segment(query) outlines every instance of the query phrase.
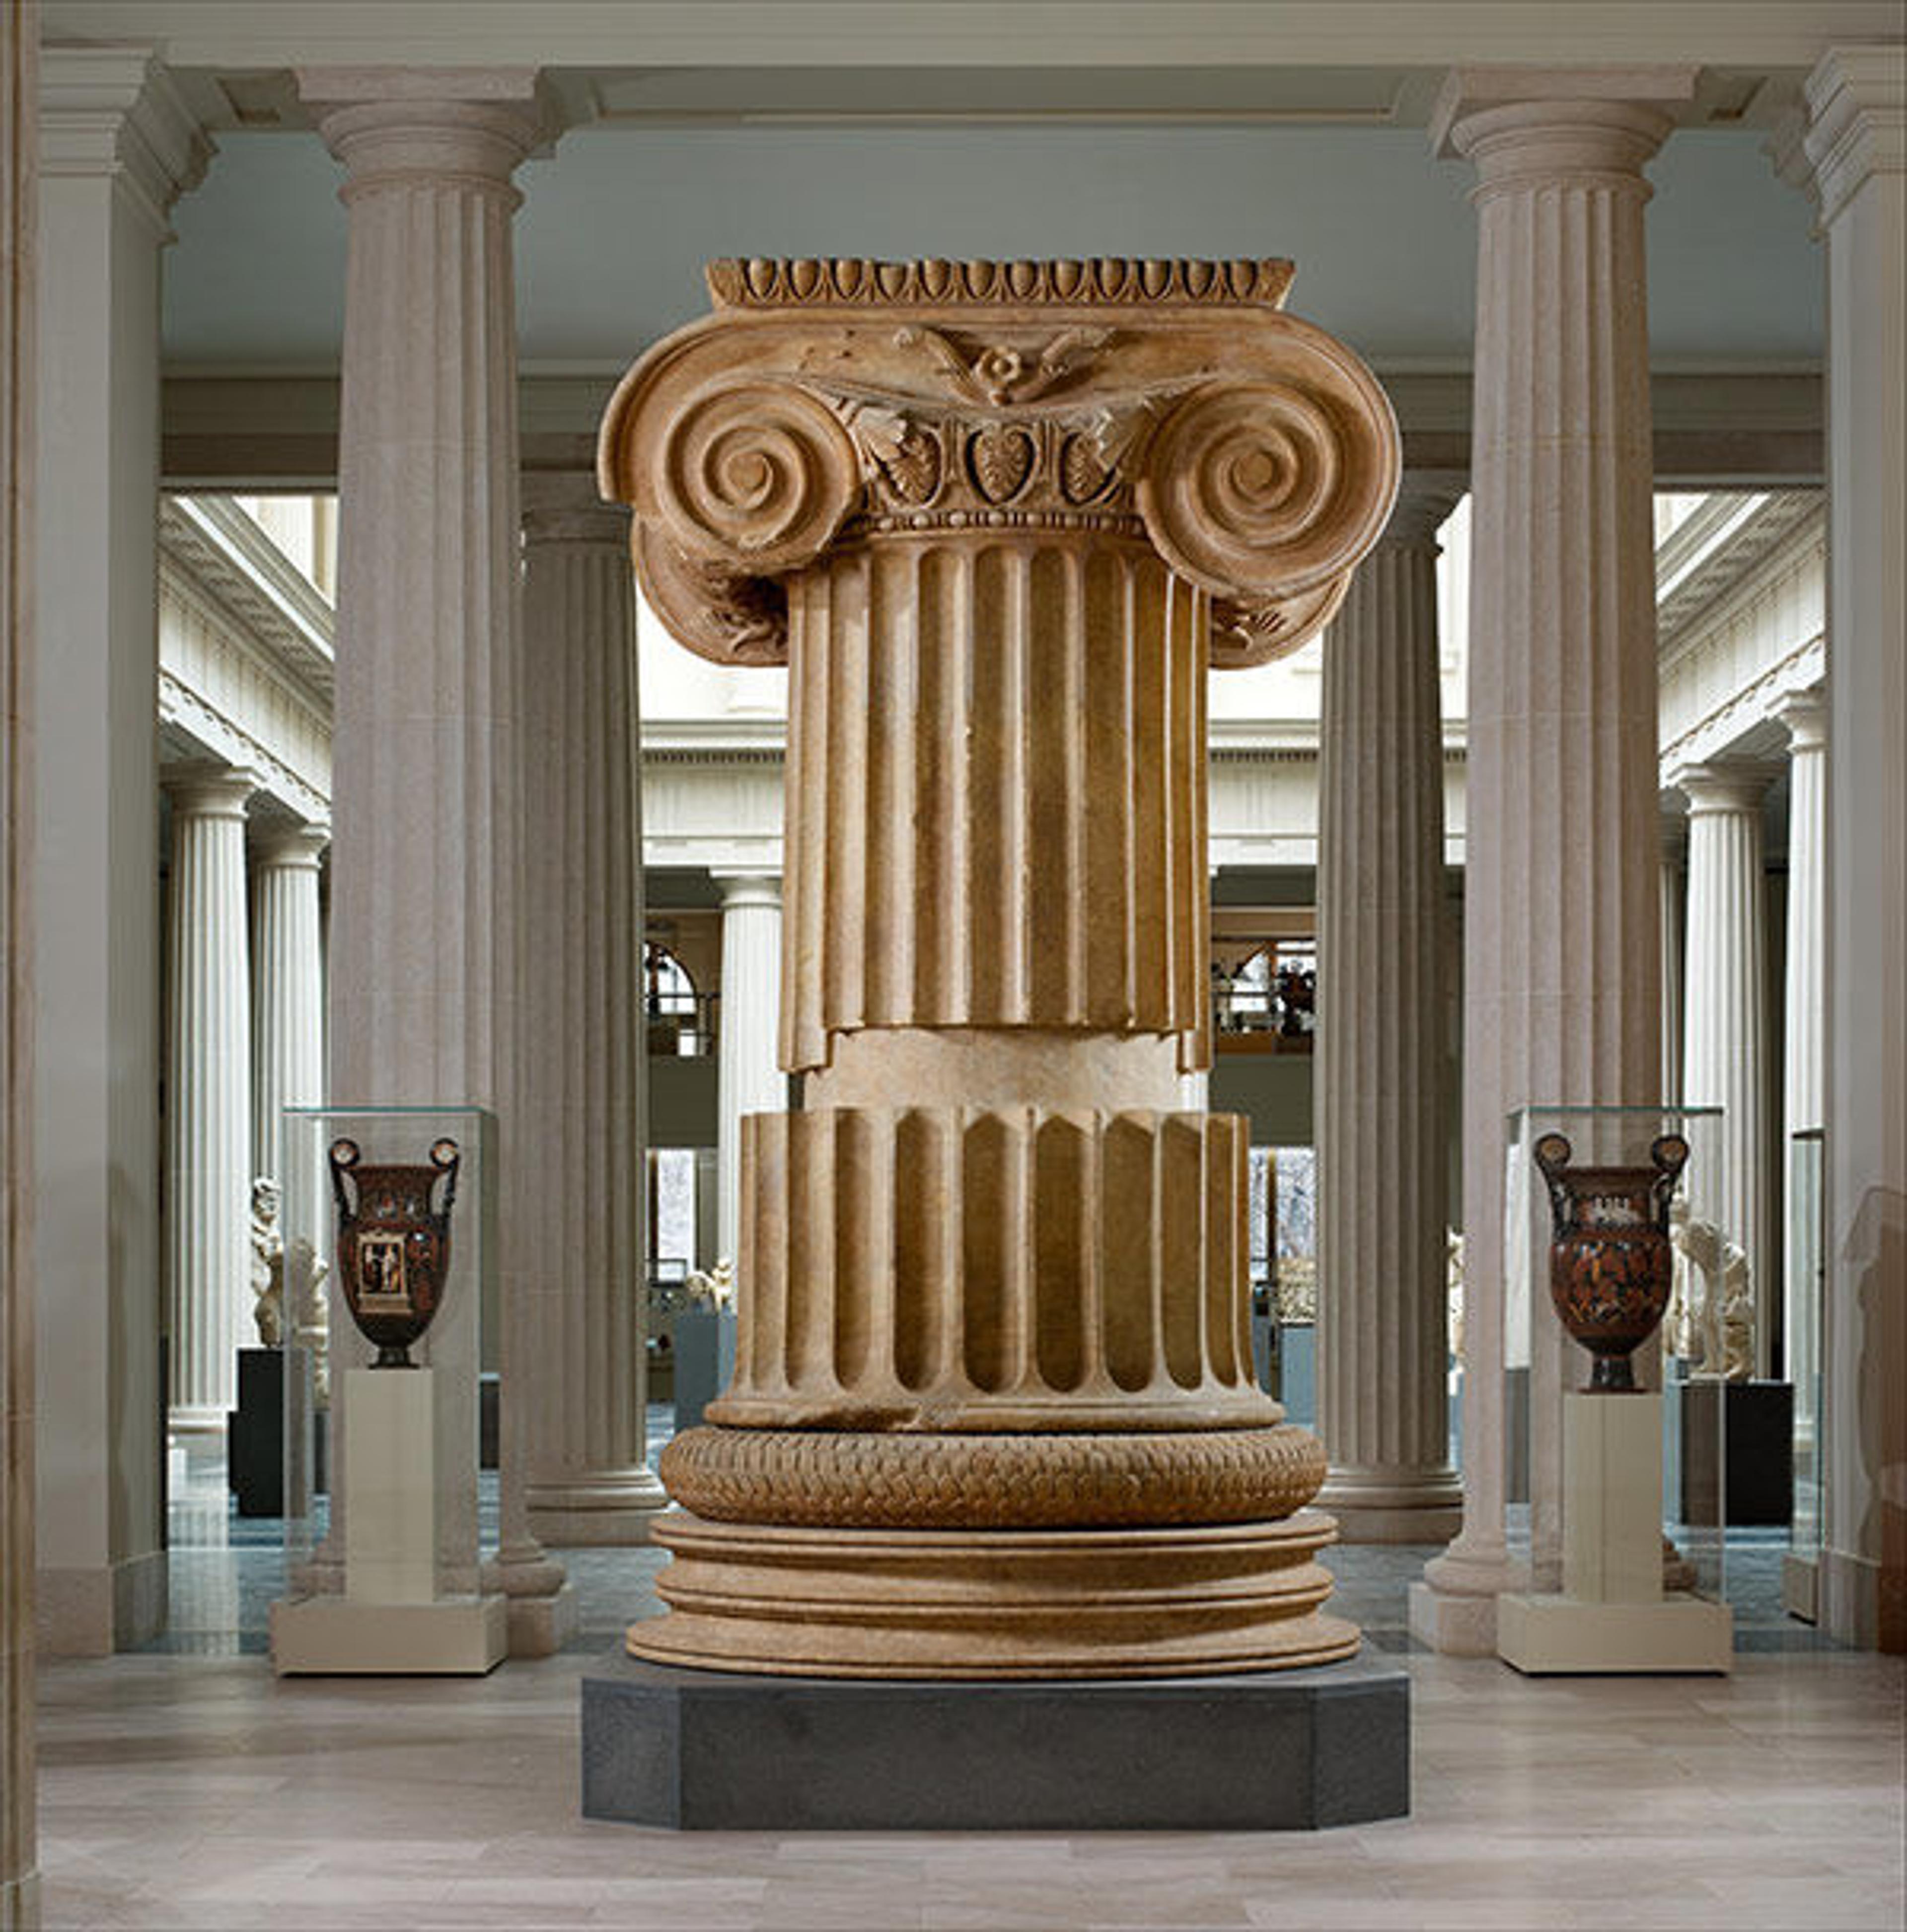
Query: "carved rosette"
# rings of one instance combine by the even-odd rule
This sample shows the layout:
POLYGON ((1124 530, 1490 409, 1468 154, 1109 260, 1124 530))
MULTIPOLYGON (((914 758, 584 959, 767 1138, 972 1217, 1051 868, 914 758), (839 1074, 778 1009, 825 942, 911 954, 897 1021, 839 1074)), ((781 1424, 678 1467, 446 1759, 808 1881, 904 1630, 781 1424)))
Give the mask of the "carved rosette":
POLYGON ((1206 673, 1287 652, 1325 622, 1388 518, 1398 481, 1398 436, 1384 395, 1355 356, 1282 309, 1286 262, 718 262, 715 314, 658 344, 619 386, 602 432, 601 486, 633 508, 633 557, 650 604, 685 646, 721 663, 790 667, 782 1064, 808 1076, 805 1112, 751 1116, 743 1130, 737 1367, 730 1387, 667 1452, 663 1480, 694 1513, 657 1528, 674 1558, 658 1586, 671 1613, 630 1634, 640 1654, 736 1668, 866 1675, 1118 1675, 1312 1662, 1349 1654, 1356 1632, 1318 1612, 1329 1579, 1310 1559, 1333 1532, 1303 1508, 1323 1478, 1323 1451, 1257 1385, 1249 1342, 1242 1120, 1173 1111, 1178 1073, 1209 1061, 1206 673))

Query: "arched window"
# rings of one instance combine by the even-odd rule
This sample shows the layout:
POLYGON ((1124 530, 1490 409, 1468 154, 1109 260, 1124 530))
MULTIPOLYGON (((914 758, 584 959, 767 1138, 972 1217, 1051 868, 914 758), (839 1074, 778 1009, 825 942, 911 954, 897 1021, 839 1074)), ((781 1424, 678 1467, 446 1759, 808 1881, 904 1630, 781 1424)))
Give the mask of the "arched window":
POLYGON ((693 1014, 697 1010, 696 990, 692 976, 674 954, 661 944, 647 942, 644 956, 645 1010, 650 1018, 693 1014))

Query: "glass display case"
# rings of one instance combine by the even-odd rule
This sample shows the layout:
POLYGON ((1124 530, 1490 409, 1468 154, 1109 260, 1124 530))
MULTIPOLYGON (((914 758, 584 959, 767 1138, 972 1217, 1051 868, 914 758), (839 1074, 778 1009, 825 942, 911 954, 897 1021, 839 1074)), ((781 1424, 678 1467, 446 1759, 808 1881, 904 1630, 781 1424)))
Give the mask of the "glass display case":
POLYGON ((1817 1619, 1819 1557, 1824 1532, 1826 1419, 1824 1406, 1827 1385, 1823 1375, 1826 1245, 1824 1136, 1818 1128, 1802 1130, 1791 1136, 1788 1148, 1786 1274, 1784 1300, 1784 1355, 1794 1405, 1792 1504, 1788 1544, 1782 1568, 1782 1604, 1788 1613, 1811 1623, 1817 1619))
POLYGON ((494 1300, 494 1118, 479 1108, 290 1108, 284 1112, 285 1531, 288 1595, 273 1610, 273 1651, 279 1670, 466 1670, 488 1668, 504 1605, 480 1594, 479 1383, 485 1310, 494 1300))
POLYGON ((1512 1556, 1536 1593, 1563 1589, 1571 1498, 1592 1493, 1566 1472, 1566 1396, 1581 1390, 1619 1404, 1630 1391, 1659 1395, 1659 1498, 1662 1588, 1719 1601, 1725 1594, 1725 1407, 1716 1367, 1741 1315, 1742 1285, 1731 1272, 1722 1110, 1718 1108, 1528 1106, 1508 1117, 1506 1145, 1503 1336, 1506 1532, 1512 1556))

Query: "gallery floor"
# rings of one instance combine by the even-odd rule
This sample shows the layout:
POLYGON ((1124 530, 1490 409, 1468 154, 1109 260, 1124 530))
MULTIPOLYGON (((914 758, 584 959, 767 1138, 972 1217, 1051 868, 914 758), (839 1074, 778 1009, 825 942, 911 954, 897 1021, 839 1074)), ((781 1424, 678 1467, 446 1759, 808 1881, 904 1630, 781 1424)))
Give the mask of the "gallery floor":
POLYGON ((1413 1817, 1314 1836, 682 1836, 584 1822, 576 1814, 578 1676, 648 1596, 649 1552, 578 1552, 572 1561, 584 1634, 564 1654, 473 1681, 275 1681, 257 1648, 278 1558, 269 1539, 228 1517, 215 1465, 197 1458, 174 1491, 174 1629, 161 1648, 103 1662, 50 1664, 42 1673, 42 1865, 48 1925, 65 1928, 779 1928, 814 1932, 910 1928, 1673 1927, 1896 1928, 1903 1922, 1907 1665, 1832 1648, 1748 1612, 1732 1678, 1525 1680, 1497 1664, 1413 1652, 1402 1636, 1404 1588, 1427 1552, 1336 1551, 1343 1602, 1413 1672, 1416 1728, 1413 1817))

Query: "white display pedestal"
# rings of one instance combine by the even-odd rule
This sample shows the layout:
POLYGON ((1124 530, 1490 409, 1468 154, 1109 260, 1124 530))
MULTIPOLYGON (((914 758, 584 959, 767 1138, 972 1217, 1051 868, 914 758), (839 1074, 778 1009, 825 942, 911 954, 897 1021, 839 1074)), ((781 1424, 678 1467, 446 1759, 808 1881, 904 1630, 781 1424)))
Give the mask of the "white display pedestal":
POLYGON ((425 1369, 350 1369, 342 1377, 347 1428, 341 1478, 344 1492, 344 1593, 272 1604, 270 1633, 275 1666, 279 1673, 483 1674, 503 1660, 507 1645, 507 1601, 503 1596, 439 1596, 436 1589, 438 1536, 434 1371, 425 1369))
POLYGON ((1662 1397, 1656 1393, 1570 1394, 1563 1396, 1563 1593, 1559 1594, 1505 1594, 1497 1599, 1497 1654, 1524 1673, 1729 1672, 1732 1662, 1732 1616, 1725 1606, 1662 1588, 1662 1397))

